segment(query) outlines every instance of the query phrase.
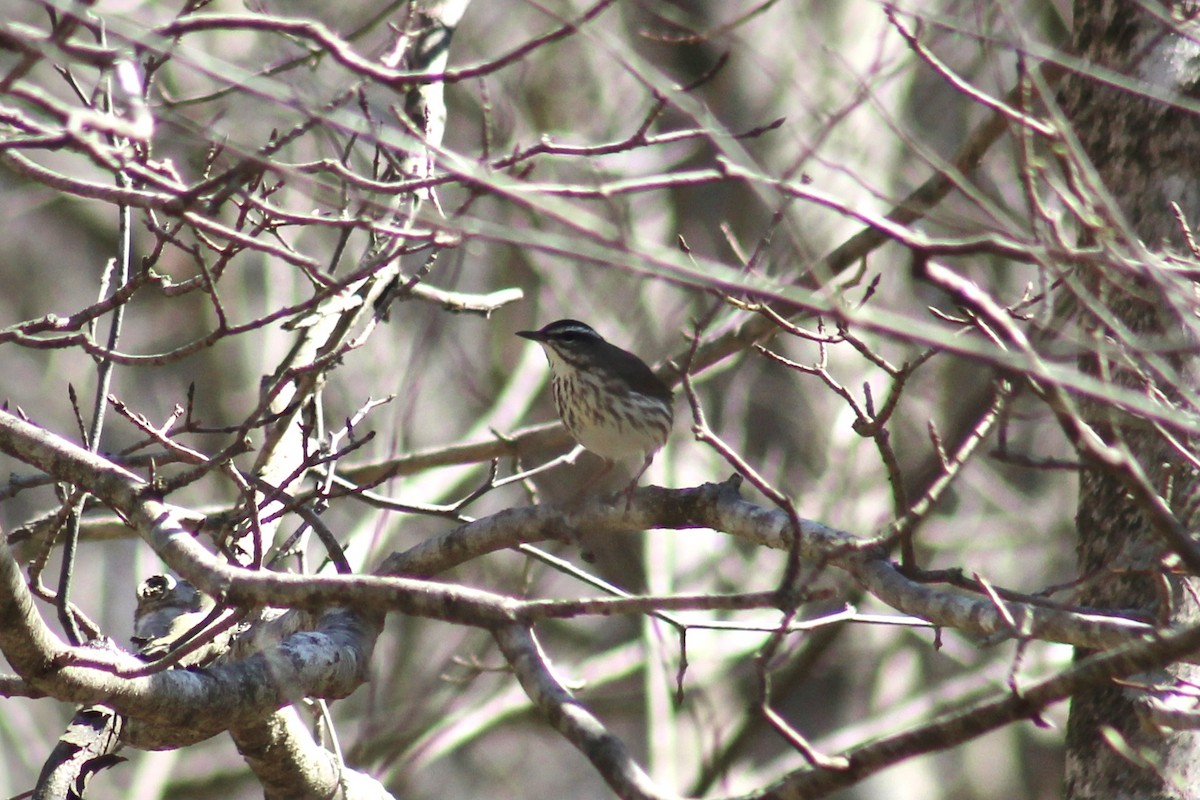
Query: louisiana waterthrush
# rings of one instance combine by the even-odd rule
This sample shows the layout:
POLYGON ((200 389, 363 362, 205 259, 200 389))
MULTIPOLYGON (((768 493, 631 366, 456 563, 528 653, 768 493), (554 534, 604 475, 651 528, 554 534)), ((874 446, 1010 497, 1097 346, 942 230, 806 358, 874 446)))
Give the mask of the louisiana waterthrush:
POLYGON ((551 368, 553 397, 561 420, 576 442, 605 460, 604 470, 593 479, 593 483, 610 470, 616 461, 638 454, 645 459, 626 490, 626 508, 630 504, 634 488, 656 453, 666 443, 673 424, 672 391, 639 357, 608 342, 589 326, 576 320, 564 319, 549 324, 537 331, 518 331, 517 335, 539 343, 544 349, 551 368))

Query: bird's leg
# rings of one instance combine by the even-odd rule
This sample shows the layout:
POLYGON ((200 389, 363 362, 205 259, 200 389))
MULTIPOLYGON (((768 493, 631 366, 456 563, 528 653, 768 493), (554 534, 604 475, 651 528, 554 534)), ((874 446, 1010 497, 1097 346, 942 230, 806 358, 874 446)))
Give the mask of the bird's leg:
POLYGON ((624 491, 625 497, 625 512, 629 513, 631 506, 633 493, 642 475, 646 472, 656 454, 652 451, 646 455, 642 465, 624 491))

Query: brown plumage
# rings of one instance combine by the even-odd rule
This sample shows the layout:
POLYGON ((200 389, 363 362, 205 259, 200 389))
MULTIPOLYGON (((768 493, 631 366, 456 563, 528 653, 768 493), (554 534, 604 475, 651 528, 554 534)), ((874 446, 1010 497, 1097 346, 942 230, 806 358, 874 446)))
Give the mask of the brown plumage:
POLYGON ((635 455, 641 455, 644 461, 626 491, 628 506, 637 483, 669 436, 673 421, 673 392, 639 357, 608 342, 589 326, 576 320, 564 319, 549 324, 537 331, 521 331, 516 334, 539 343, 546 353, 552 371, 552 390, 557 409, 566 429, 579 444, 606 460, 605 472, 612 468, 615 461, 635 455))

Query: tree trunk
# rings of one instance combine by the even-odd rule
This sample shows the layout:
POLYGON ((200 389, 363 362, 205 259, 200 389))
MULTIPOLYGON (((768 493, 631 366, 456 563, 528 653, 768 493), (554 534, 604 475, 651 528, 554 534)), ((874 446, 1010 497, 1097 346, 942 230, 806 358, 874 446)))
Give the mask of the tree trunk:
MULTIPOLYGON (((1149 95, 1194 97, 1197 77, 1195 25, 1170 24, 1168 14, 1188 11, 1186 3, 1144 4, 1158 8, 1153 15, 1142 10, 1143 4, 1121 0, 1076 0, 1074 14, 1074 52, 1086 64, 1128 76, 1126 81, 1099 80, 1097 75, 1073 74, 1064 86, 1061 100, 1072 130, 1131 231, 1154 254, 1188 252, 1171 204, 1177 203, 1188 220, 1200 219, 1200 176, 1196 168, 1200 145, 1200 126, 1195 115, 1149 95)), ((1200 786, 1200 739, 1194 731, 1171 731, 1151 721, 1149 713, 1178 696, 1111 684, 1074 697, 1067 731, 1066 794, 1070 799, 1195 797, 1200 786)), ((1082 473, 1077 518, 1079 569, 1086 580, 1079 602, 1095 607, 1138 610, 1159 624, 1183 625, 1197 620, 1194 588, 1162 568, 1169 550, 1117 474, 1093 468, 1082 473)), ((1185 347, 1153 357, 1167 367, 1159 374, 1146 370, 1148 351, 1125 346, 1131 341, 1144 345, 1192 334, 1179 310, 1181 281, 1165 277, 1160 265, 1138 258, 1140 269, 1086 266, 1080 273, 1081 283, 1114 317, 1104 324, 1077 303, 1078 321, 1095 348, 1081 363, 1084 370, 1140 392, 1154 387, 1179 408, 1181 386, 1196 387, 1191 356, 1179 355, 1185 347), (1174 287, 1176 306, 1169 302, 1174 287)), ((1087 420, 1109 443, 1124 442, 1159 492, 1190 531, 1195 528, 1190 499, 1197 485, 1197 473, 1157 426, 1098 405, 1086 409, 1087 420)), ((1100 210, 1101 226, 1086 236, 1088 245, 1112 241, 1111 250, 1128 253, 1138 250, 1114 217, 1100 210)), ((1140 678, 1161 688, 1200 681, 1200 672, 1188 665, 1174 665, 1161 673, 1140 678)), ((1193 453, 1195 442, 1175 430, 1169 433, 1193 453)))

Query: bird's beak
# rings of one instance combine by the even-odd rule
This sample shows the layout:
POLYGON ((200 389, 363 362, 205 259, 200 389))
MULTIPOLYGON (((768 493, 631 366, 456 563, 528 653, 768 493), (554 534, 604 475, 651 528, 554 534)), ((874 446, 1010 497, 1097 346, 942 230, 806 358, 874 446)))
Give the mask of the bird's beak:
POLYGON ((515 335, 537 342, 545 341, 545 336, 539 331, 518 331, 515 335))

